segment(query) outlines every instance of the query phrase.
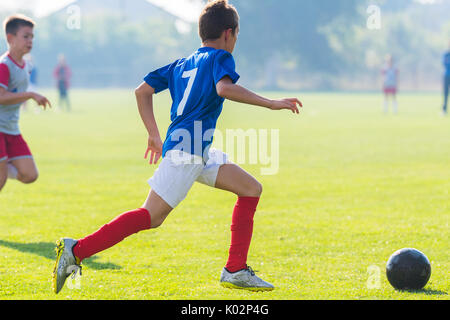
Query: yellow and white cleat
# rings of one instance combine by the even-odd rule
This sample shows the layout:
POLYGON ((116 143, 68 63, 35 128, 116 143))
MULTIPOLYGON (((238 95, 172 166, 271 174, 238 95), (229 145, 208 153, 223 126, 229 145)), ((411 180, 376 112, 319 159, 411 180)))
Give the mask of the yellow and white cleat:
POLYGON ((74 255, 72 251, 77 242, 76 240, 68 238, 62 238, 56 242, 56 251, 57 255, 55 265, 53 271, 53 279, 52 283, 53 289, 56 294, 60 292, 64 285, 67 278, 71 275, 74 277, 78 271, 81 276, 81 266, 79 261, 74 255))
POLYGON ((220 279, 220 284, 224 287, 232 289, 240 289, 252 291, 272 291, 275 287, 271 284, 267 282, 256 276, 254 271, 248 265, 247 268, 236 272, 230 273, 225 267, 222 271, 220 279))

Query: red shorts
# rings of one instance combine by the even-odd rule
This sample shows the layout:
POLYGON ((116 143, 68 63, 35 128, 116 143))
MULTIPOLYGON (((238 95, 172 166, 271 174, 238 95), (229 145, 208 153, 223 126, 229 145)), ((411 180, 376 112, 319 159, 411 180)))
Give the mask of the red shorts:
POLYGON ((395 95, 397 92, 397 88, 395 87, 385 87, 384 89, 384 93, 386 94, 390 94, 395 95))
POLYGON ((32 156, 31 152, 27 144, 21 135, 10 135, 0 132, 0 161, 10 160, 10 161, 21 158, 31 158, 32 156))

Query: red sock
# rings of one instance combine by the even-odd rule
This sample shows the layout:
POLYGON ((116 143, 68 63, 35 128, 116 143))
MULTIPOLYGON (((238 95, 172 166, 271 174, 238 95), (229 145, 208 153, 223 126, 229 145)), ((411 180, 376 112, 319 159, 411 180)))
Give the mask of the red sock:
POLYGON ((149 213, 145 208, 141 208, 128 212, 124 213, 102 227, 94 233, 82 239, 78 240, 78 243, 74 246, 73 251, 74 255, 81 261, 97 253, 105 250, 113 246, 129 236, 140 231, 146 230, 151 228, 151 218, 149 213))
POLYGON ((246 268, 247 256, 252 236, 253 228, 253 218, 259 201, 259 197, 239 197, 235 206, 232 217, 231 232, 231 243, 229 251, 229 257, 226 266, 227 270, 231 272, 235 272, 246 268))

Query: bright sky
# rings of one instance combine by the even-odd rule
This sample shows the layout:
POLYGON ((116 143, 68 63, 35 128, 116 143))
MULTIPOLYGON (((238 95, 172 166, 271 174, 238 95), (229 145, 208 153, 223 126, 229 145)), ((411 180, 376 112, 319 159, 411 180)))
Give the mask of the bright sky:
MULTIPOLYGON (((0 9, 17 10, 26 8, 33 11, 38 18, 60 9, 71 3, 77 2, 74 0, 15 0, 2 0, 0 3, 0 9)), ((160 7, 186 21, 192 22, 196 22, 203 6, 202 0, 145 0, 160 7)))
POLYGON ((152 3, 163 8, 174 15, 186 21, 193 22, 197 22, 202 9, 204 5, 201 0, 146 0, 152 3))
MULTIPOLYGON (((38 18, 60 9, 71 3, 77 2, 74 0, 12 0, 1 0, 0 5, 0 9, 17 10, 26 8, 32 10, 38 18)), ((185 21, 190 22, 198 22, 198 17, 204 4, 203 4, 202 0, 145 0, 162 8, 185 21)), ((412 0, 424 4, 433 4, 442 2, 442 0, 412 0)))

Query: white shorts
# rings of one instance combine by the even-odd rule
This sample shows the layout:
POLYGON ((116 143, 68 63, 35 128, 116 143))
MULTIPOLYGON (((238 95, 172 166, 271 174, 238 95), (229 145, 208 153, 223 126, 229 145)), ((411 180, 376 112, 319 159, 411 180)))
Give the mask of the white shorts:
POLYGON ((222 165, 230 163, 226 154, 219 150, 211 148, 208 152, 208 159, 206 165, 201 157, 193 155, 177 150, 172 150, 168 151, 153 176, 148 182, 152 189, 170 206, 174 208, 183 200, 184 200, 195 181, 215 188, 216 179, 219 169, 222 165))

